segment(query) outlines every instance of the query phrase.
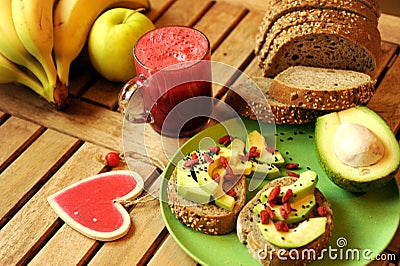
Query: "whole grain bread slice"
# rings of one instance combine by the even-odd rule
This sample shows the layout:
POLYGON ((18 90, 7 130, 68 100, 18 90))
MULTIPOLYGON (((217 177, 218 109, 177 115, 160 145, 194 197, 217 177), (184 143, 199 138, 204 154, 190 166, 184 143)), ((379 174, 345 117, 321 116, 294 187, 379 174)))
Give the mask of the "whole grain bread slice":
POLYGON ((225 98, 225 102, 228 104, 240 115, 251 119, 269 123, 273 122, 277 124, 300 124, 314 122, 316 118, 327 113, 327 111, 307 109, 296 107, 280 102, 272 97, 269 93, 270 86, 273 80, 269 78, 261 77, 252 77, 257 87, 249 80, 244 81, 232 86, 225 98), (255 90, 261 90, 261 91, 265 98, 260 98, 259 95, 255 90))
POLYGON ((364 73, 347 70, 343 70, 311 67, 299 66, 292 66, 277 75, 272 81, 269 93, 275 99, 289 105, 298 107, 325 110, 339 110, 367 103, 373 95, 375 90, 374 85, 376 81, 368 75, 364 73))
POLYGON ((336 23, 339 25, 350 25, 358 30, 362 29, 365 30, 376 27, 376 23, 371 23, 371 21, 364 17, 348 11, 332 9, 319 8, 317 9, 308 9, 299 11, 295 11, 282 16, 276 20, 268 32, 261 50, 259 53, 259 57, 261 60, 266 58, 268 54, 271 44, 277 35, 278 35, 283 31, 288 29, 292 26, 301 25, 307 27, 307 23, 312 22, 318 22, 322 21, 325 23, 336 23))
POLYGON ((353 26, 334 23, 316 22, 310 22, 304 24, 293 26, 280 32, 273 41, 268 52, 266 59, 259 58, 259 63, 265 77, 274 77, 289 66, 298 65, 354 70, 361 72, 373 73, 377 68, 381 55, 381 41, 380 34, 377 28, 372 28, 368 31, 355 28, 353 26))
POLYGON ((178 220, 180 222, 197 231, 212 235, 221 235, 229 233, 235 230, 237 217, 240 211, 246 202, 246 178, 243 174, 234 185, 228 188, 236 193, 236 200, 232 212, 218 206, 211 202, 207 204, 201 204, 183 198, 178 194, 176 180, 177 182, 176 169, 171 176, 167 186, 168 202, 172 212, 178 220))
MULTIPOLYGON (((259 191, 254 198, 247 203, 238 216, 237 225, 237 234, 240 241, 245 244, 249 252, 257 261, 263 265, 304 265, 314 258, 306 256, 299 256, 299 260, 295 260, 291 259, 290 254, 291 250, 280 248, 270 243, 263 237, 257 224, 261 219, 252 211, 255 205, 259 204, 259 201, 261 194, 271 187, 274 187, 278 185, 285 186, 289 185, 295 182, 298 178, 294 177, 282 177, 272 181, 259 191)), ((334 224, 333 217, 333 212, 328 201, 318 189, 315 189, 314 193, 316 200, 318 206, 324 206, 326 210, 327 223, 325 233, 318 238, 305 246, 297 248, 297 253, 302 254, 304 250, 311 250, 315 251, 317 257, 320 254, 322 250, 328 246, 331 237, 334 224)))
POLYGON ((306 11, 310 9, 329 9, 349 12, 365 18, 375 25, 378 23, 378 17, 374 11, 369 6, 362 2, 351 0, 332 1, 330 0, 287 0, 283 1, 269 1, 267 10, 263 20, 259 28, 259 31, 256 37, 256 45, 255 49, 256 55, 260 51, 272 26, 280 17, 295 11, 306 11))

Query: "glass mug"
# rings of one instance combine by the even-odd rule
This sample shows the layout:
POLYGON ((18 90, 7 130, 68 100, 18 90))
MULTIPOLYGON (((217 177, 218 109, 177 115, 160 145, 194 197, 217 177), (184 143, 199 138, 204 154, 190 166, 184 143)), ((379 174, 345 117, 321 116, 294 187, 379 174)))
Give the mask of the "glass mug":
POLYGON ((121 90, 119 97, 120 108, 125 114, 125 118, 132 123, 150 123, 152 128, 163 135, 174 137, 181 137, 190 136, 199 131, 208 123, 212 110, 211 58, 210 43, 206 36, 198 30, 183 26, 167 26, 152 30, 141 37, 134 46, 134 58, 137 76, 126 83, 121 90))

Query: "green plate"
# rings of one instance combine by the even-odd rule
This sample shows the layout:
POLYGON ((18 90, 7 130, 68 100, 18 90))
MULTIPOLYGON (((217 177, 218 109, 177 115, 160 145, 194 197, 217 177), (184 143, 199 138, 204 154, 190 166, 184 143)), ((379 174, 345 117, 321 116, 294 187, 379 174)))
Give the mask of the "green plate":
MULTIPOLYGON (((318 173, 319 177, 318 187, 328 199, 332 207, 334 215, 334 228, 329 248, 325 252, 323 258, 312 263, 312 265, 365 265, 369 263, 369 258, 374 259, 376 255, 381 253, 391 241, 399 225, 400 215, 400 204, 398 186, 394 180, 381 189, 361 194, 350 193, 338 187, 330 181, 320 166, 316 157, 314 141, 314 123, 304 125, 292 126, 276 125, 276 147, 282 154, 287 162, 294 162, 300 164, 299 172, 310 169, 318 173)), ((178 222, 168 206, 166 193, 167 181, 174 169, 174 164, 170 163, 167 167, 161 185, 160 201, 163 219, 170 233, 183 250, 198 262, 203 265, 259 265, 248 252, 246 246, 239 242, 235 232, 220 236, 211 236, 193 230, 178 222)), ((225 127, 219 124, 199 133, 182 146, 180 150, 176 153, 171 161, 176 163, 184 155, 200 147, 212 139, 216 140, 225 134, 225 127)), ((244 124, 248 131, 259 129, 259 123, 253 120, 243 119, 244 124)), ((234 121, 229 127, 241 131, 241 125, 234 121)), ((256 192, 249 193, 249 198, 256 192)))

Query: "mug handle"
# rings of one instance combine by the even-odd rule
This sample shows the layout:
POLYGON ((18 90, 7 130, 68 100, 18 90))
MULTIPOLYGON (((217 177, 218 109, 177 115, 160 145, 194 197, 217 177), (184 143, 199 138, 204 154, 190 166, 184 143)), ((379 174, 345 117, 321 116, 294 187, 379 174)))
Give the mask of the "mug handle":
POLYGON ((125 119, 130 122, 135 123, 152 123, 153 119, 150 111, 146 109, 141 89, 145 87, 147 83, 146 79, 143 74, 139 74, 139 75, 133 78, 126 83, 122 88, 120 92, 118 97, 119 111, 125 114, 125 119))

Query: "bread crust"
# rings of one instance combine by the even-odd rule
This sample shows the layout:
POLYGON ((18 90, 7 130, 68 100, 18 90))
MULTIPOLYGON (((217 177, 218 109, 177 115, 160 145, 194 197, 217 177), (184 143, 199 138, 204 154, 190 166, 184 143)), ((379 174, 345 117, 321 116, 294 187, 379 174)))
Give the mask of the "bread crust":
MULTIPOLYGON (((259 262, 263 265, 304 265, 311 261, 313 257, 311 256, 299 256, 299 260, 295 260, 291 259, 290 254, 291 250, 278 247, 268 242, 261 234, 257 225, 259 217, 252 212, 254 206, 258 204, 262 193, 271 187, 275 187, 277 185, 286 186, 295 182, 298 179, 294 177, 282 177, 271 182, 259 191, 254 198, 247 203, 238 216, 237 225, 237 234, 240 241, 246 245, 251 255, 259 262)), ((320 255, 321 251, 329 245, 329 241, 331 237, 334 224, 333 217, 333 213, 329 203, 322 193, 316 188, 314 192, 316 198, 317 206, 324 206, 326 210, 327 223, 325 232, 319 238, 304 246, 297 248, 297 254, 306 254, 308 250, 314 250, 317 257, 320 255)))
POLYGON ((225 98, 225 102, 228 104, 240 115, 251 119, 269 123, 274 122, 277 124, 300 124, 314 122, 316 118, 327 113, 326 111, 300 108, 280 102, 273 98, 269 93, 270 86, 273 80, 269 78, 259 77, 253 77, 254 82, 257 84, 258 88, 254 86, 254 83, 247 80, 233 87, 233 90, 229 90, 225 98), (256 96, 260 94, 253 91, 259 88, 265 97, 265 99, 256 96))
POLYGON ((237 217, 240 211, 246 203, 246 176, 241 176, 231 189, 236 192, 237 195, 234 208, 231 212, 212 203, 206 204, 200 204, 183 198, 177 193, 176 174, 176 168, 171 176, 167 186, 168 202, 172 212, 178 220, 178 221, 195 230, 206 234, 215 235, 221 235, 229 233, 235 230, 237 217))

